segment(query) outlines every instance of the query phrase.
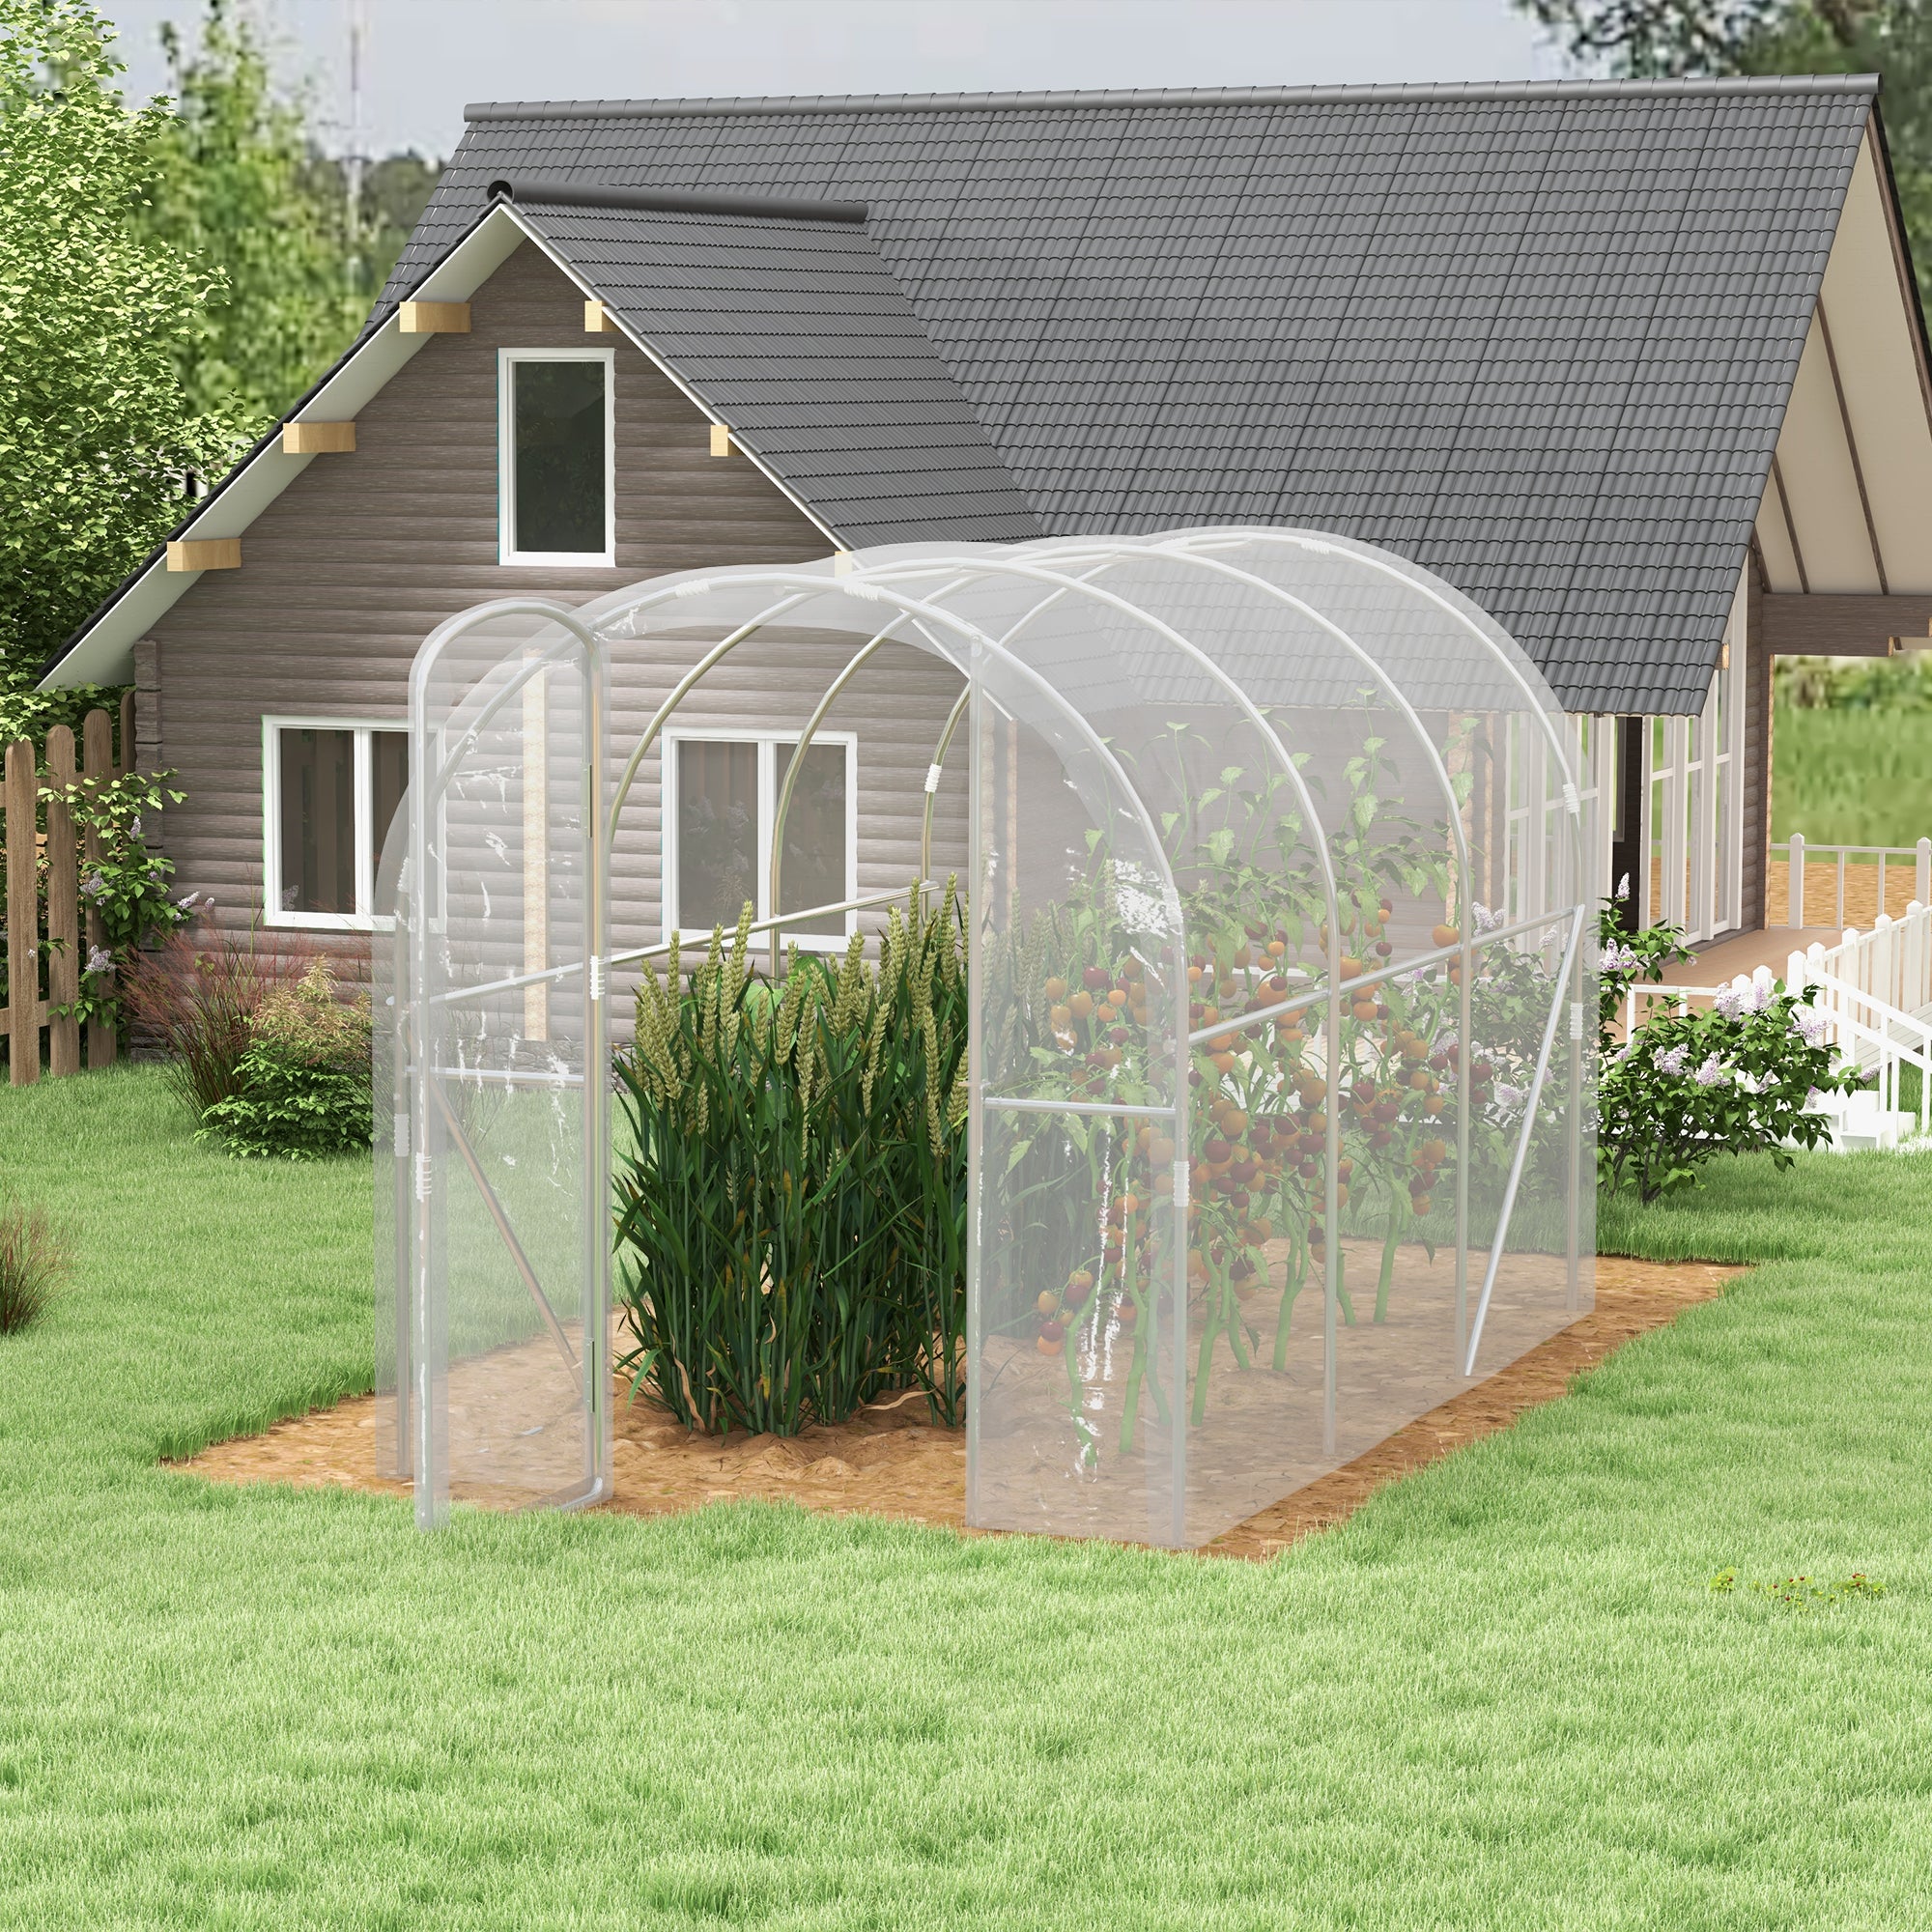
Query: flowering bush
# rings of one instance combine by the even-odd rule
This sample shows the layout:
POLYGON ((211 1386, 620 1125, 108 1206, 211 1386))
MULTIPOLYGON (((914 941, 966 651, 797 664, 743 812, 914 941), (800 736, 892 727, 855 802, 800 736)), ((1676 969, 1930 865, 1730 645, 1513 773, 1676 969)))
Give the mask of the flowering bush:
POLYGON ((1627 937, 1607 902, 1601 921, 1599 1159, 1601 1179, 1611 1187, 1634 1184, 1646 1205, 1671 1189, 1696 1182, 1698 1167, 1719 1154, 1767 1150, 1778 1166, 1790 1165, 1789 1144, 1813 1147, 1829 1133, 1826 1117, 1806 1109, 1819 1094, 1858 1085, 1856 1068, 1836 1065, 1833 1050, 1820 1043, 1825 1021, 1764 971, 1747 986, 1723 988, 1710 1009, 1652 1016, 1622 1042, 1613 1032, 1625 991, 1640 980, 1655 983, 1671 960, 1689 957, 1678 931, 1662 924, 1627 937))
POLYGON ((238 1067, 238 1091, 206 1109, 202 1132, 219 1138, 233 1154, 306 1158, 369 1149, 372 1138, 370 1002, 365 994, 347 1004, 339 999, 327 959, 317 956, 298 985, 268 992, 249 1022, 250 1043, 238 1067))
POLYGON ((78 998, 54 1009, 86 1022, 101 1021, 118 1030, 122 1024, 122 971, 153 934, 169 932, 188 919, 196 897, 172 898, 172 863, 149 847, 143 833, 142 817, 181 801, 184 795, 165 786, 171 772, 129 773, 114 780, 81 779, 63 786, 43 786, 42 798, 66 804, 78 834, 92 830, 99 838, 99 857, 84 866, 79 883, 80 909, 99 915, 104 943, 90 947, 81 964, 78 998))

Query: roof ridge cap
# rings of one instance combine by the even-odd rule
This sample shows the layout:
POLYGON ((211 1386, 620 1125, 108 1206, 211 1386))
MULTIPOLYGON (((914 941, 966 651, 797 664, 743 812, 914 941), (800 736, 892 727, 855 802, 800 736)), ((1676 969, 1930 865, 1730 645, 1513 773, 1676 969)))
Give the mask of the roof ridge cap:
POLYGON ((679 213, 855 225, 865 225, 868 211, 866 203, 645 186, 623 186, 573 181, 560 177, 510 174, 491 181, 488 192, 492 200, 507 199, 522 207, 544 206, 607 211, 679 213))
POLYGON ((466 121, 557 120, 753 114, 1054 109, 1071 107, 1240 105, 1380 101, 1527 99, 1652 95, 1694 97, 1747 95, 1878 93, 1881 78, 1874 73, 1664 79, 1582 79, 1548 81, 1387 83, 1275 87, 694 98, 659 99, 475 102, 465 105, 466 121))

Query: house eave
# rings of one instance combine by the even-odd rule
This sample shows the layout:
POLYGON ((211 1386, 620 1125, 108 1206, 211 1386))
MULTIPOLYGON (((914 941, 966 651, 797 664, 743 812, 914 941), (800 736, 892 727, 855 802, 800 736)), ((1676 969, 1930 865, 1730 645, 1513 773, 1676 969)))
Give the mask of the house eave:
MULTIPOLYGON (((240 537, 317 457, 290 454, 282 448, 281 429, 290 422, 353 419, 432 337, 404 334, 394 310, 360 338, 170 534, 170 540, 240 537)), ((127 682, 132 677, 132 648, 202 576, 201 572, 169 572, 164 543, 88 618, 43 672, 38 689, 127 682)), ((499 209, 487 212, 418 284, 417 299, 466 301, 525 238, 523 229, 499 209)))

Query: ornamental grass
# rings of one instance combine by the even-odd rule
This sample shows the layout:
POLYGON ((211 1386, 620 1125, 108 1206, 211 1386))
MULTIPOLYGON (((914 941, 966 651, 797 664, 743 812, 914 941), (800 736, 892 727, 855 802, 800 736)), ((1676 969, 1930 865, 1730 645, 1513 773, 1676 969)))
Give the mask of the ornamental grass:
POLYGON ((963 1415, 966 1283, 966 1053, 968 1018, 964 918, 953 882, 930 911, 917 890, 892 915, 873 968, 857 934, 838 963, 790 950, 779 988, 752 977, 749 905, 729 941, 716 929, 702 963, 685 975, 675 938, 664 981, 648 973, 638 994, 635 1044, 617 1062, 632 1145, 617 1162, 618 1289, 634 1346, 619 1358, 633 1384, 694 1430, 795 1433, 811 1423, 836 1423, 881 1397, 916 1392, 935 1421, 952 1425, 963 1415))
POLYGON ((0 1205, 0 1334, 18 1333, 39 1318, 71 1268, 72 1243, 68 1234, 52 1222, 43 1209, 11 1203, 0 1205))

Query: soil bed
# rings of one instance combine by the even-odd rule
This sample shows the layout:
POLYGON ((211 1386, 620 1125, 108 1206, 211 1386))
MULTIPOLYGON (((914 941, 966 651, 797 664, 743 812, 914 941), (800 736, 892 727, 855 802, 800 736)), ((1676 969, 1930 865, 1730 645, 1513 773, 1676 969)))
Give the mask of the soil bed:
MULTIPOLYGON (((875 1406, 845 1425, 810 1428, 796 1436, 695 1437, 652 1406, 624 1403, 621 1385, 615 1403, 615 1496, 607 1507, 637 1515, 663 1515, 736 1499, 788 1500, 831 1514, 874 1514, 957 1529, 965 1527, 966 1452, 963 1432, 932 1427, 917 1396, 875 1406)), ((1741 1267, 1697 1263, 1662 1264, 1605 1257, 1596 1261, 1595 1310, 1495 1375, 1422 1415, 1362 1455, 1267 1506, 1206 1545, 1198 1554, 1264 1559, 1307 1533, 1340 1522, 1383 1485, 1513 1422, 1523 1410, 1561 1396, 1573 1378, 1635 1336, 1667 1323, 1683 1309, 1719 1294, 1741 1267)), ((377 1401, 364 1397, 277 1424, 264 1435, 214 1445, 178 1467, 211 1480, 349 1488, 404 1495, 410 1486, 376 1476, 377 1401)))

